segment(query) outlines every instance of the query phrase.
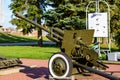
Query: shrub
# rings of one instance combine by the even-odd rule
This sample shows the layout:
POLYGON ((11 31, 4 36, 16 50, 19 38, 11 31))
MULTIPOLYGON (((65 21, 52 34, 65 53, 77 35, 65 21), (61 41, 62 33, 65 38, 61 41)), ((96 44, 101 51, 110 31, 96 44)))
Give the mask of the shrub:
POLYGON ((115 42, 119 48, 120 50, 120 28, 115 34, 115 42))

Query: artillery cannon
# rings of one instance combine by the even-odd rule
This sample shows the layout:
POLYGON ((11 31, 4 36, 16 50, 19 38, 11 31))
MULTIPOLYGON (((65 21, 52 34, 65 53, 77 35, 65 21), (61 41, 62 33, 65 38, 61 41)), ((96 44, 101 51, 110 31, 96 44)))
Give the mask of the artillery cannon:
POLYGON ((55 78, 64 78, 70 76, 71 76, 72 70, 72 68, 76 68, 79 73, 86 71, 86 70, 97 74, 103 76, 112 80, 119 80, 119 78, 115 77, 103 72, 97 70, 98 68, 103 69, 109 68, 107 66, 100 61, 99 61, 98 57, 98 53, 90 48, 88 45, 91 44, 93 36, 94 30, 64 30, 64 31, 58 28, 53 28, 50 30, 47 29, 43 27, 37 23, 28 19, 16 12, 13 14, 18 17, 30 23, 39 27, 50 34, 47 35, 47 38, 53 41, 57 42, 61 44, 61 52, 57 52, 51 56, 50 60, 49 58, 49 62, 48 66, 50 74, 55 78))

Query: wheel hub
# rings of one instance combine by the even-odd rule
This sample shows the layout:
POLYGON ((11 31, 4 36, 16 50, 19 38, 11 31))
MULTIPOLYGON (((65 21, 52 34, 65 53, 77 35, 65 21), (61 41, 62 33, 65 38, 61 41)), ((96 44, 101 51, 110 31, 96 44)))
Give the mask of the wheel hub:
POLYGON ((56 75, 61 76, 65 74, 66 70, 66 65, 63 59, 59 58, 57 58, 53 61, 52 65, 53 63, 53 68, 52 66, 53 70, 53 71, 56 75))

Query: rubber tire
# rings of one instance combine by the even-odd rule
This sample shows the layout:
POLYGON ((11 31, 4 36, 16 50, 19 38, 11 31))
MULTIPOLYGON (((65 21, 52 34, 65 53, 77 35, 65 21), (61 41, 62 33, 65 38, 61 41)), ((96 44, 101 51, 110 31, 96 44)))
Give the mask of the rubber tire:
POLYGON ((65 53, 61 52, 57 53, 54 54, 54 56, 53 54, 49 60, 48 65, 49 71, 52 77, 55 78, 59 78, 57 79, 62 78, 68 77, 72 75, 72 68, 73 66, 71 58, 68 57, 65 53), (55 61, 53 60, 57 58, 59 58, 63 59, 67 67, 66 69, 67 69, 64 75, 60 76, 57 75, 53 72, 52 67, 52 62, 55 61))

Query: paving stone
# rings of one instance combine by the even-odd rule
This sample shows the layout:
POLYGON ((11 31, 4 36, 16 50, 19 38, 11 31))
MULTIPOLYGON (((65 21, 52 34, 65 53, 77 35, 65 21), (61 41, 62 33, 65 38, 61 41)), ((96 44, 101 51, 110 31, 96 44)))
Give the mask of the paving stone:
MULTIPOLYGON (((22 69, 18 72, 8 74, 0 76, 0 80, 49 80, 49 76, 50 74, 48 70, 48 60, 42 60, 26 59, 21 59, 23 63, 22 66, 23 67, 26 69, 22 69), (33 67, 30 67, 31 66, 33 67)), ((108 79, 103 77, 92 73, 89 74, 91 75, 85 75, 87 76, 79 74, 75 74, 72 76, 75 76, 75 79, 78 80, 110 80, 108 79)), ((107 64, 109 67, 109 69, 102 71, 105 72, 110 73, 110 75, 112 71, 112 74, 114 76, 120 77, 120 66, 118 63, 117 65, 113 64, 107 64)))

